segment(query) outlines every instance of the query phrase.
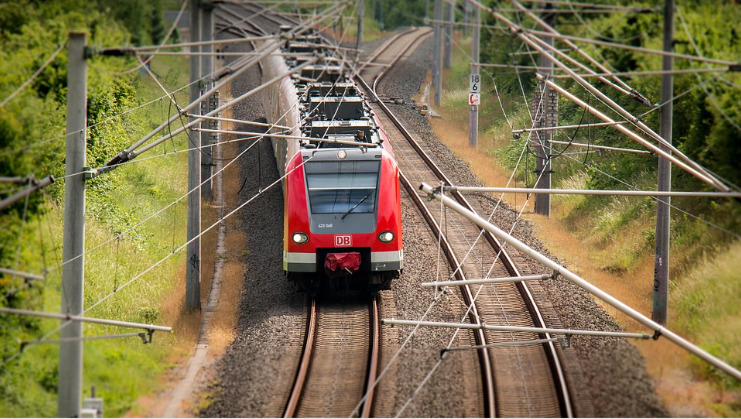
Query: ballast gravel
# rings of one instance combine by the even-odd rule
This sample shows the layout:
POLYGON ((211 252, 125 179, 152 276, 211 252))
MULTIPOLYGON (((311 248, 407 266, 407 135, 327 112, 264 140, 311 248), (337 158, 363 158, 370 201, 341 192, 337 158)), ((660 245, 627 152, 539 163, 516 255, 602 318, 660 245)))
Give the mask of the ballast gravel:
MULTIPOLYGON (((280 417, 300 354, 303 337, 306 295, 296 290, 285 278, 282 271, 283 204, 280 184, 260 193, 278 177, 272 150, 267 142, 254 148, 241 159, 240 200, 254 199, 237 214, 247 239, 242 261, 247 265, 235 339, 216 366, 200 402, 200 417, 280 417)), ((385 417, 477 417, 484 414, 479 407, 466 402, 479 385, 472 351, 460 351, 441 360, 439 350, 449 345, 460 346, 472 344, 466 335, 454 336, 448 330, 432 328, 411 333, 411 327, 384 327, 382 364, 388 366, 379 385, 379 398, 374 415, 385 417)), ((573 356, 591 412, 598 417, 662 417, 668 415, 654 392, 641 355, 635 347, 622 338, 579 338, 572 339, 573 356)), ((433 303, 432 292, 419 287, 419 283, 435 279, 438 254, 436 241, 409 200, 403 197, 403 217, 405 266, 403 275, 393 283, 392 289, 381 293, 381 317, 409 319, 434 318, 461 321, 453 317, 462 310, 462 302, 452 295, 433 303)), ((384 88, 405 99, 405 103, 392 108, 420 138, 428 143, 438 164, 458 184, 475 185, 480 183, 465 164, 435 139, 428 123, 412 105, 412 96, 417 93, 431 67, 431 44, 429 40, 387 77, 384 88)), ((584 291, 564 280, 542 282, 542 297, 548 299, 557 319, 563 327, 579 329, 619 330, 617 324, 584 291)), ((256 99, 243 102, 234 108, 233 117, 248 120, 264 118, 261 102, 256 99)), ((516 237, 539 251, 548 254, 534 235, 528 222, 519 220, 514 231, 516 237)), ((258 86, 260 76, 256 69, 232 84, 232 97, 258 86)), ((495 222, 504 228, 515 221, 514 211, 500 207, 495 214, 495 222)), ((493 209, 491 202, 482 199, 477 206, 483 212, 493 209)), ((526 269, 533 273, 546 272, 530 261, 526 269)), ((230 46, 226 51, 238 51, 238 47, 230 46)))

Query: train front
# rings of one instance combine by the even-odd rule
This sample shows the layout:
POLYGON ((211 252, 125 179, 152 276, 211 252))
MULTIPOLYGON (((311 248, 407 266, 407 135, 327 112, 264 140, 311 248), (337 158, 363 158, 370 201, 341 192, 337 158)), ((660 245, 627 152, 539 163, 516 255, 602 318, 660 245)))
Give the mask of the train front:
POLYGON ((291 278, 310 289, 345 287, 357 289, 366 288, 373 290, 389 289, 391 280, 398 276, 403 266, 400 196, 397 165, 391 154, 380 147, 364 148, 351 147, 305 149, 294 157, 287 168, 288 175, 285 208, 284 243, 284 269, 291 278))

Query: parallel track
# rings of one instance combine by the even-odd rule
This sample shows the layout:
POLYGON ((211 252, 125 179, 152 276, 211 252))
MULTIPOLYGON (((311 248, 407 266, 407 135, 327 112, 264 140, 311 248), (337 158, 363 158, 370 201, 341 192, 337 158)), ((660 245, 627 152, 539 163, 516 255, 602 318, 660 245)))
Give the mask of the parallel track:
MULTIPOLYGON (((542 345, 502 348, 480 349, 479 358, 482 362, 482 370, 485 393, 484 399, 487 416, 559 416, 573 417, 574 413, 558 351, 554 343, 550 341, 542 345), (497 361, 493 368, 497 378, 495 391, 488 387, 496 381, 489 374, 491 362, 487 361, 490 354, 496 356, 497 361)), ((402 172, 402 182, 435 233, 439 238, 441 221, 432 216, 431 210, 418 195, 411 182, 426 182, 431 185, 451 182, 432 160, 421 146, 379 98, 375 89, 387 71, 373 77, 373 89, 360 77, 355 77, 357 81, 375 101, 381 112, 377 112, 389 134, 389 127, 394 126, 405 141, 393 141, 396 157, 402 172)), ((523 281, 514 285, 508 284, 480 287, 475 291, 482 294, 476 298, 470 287, 460 287, 467 304, 475 300, 480 309, 473 306, 469 317, 474 324, 485 321, 490 324, 511 324, 546 327, 545 322, 530 291, 523 281)), ((471 255, 455 273, 456 279, 464 279, 465 272, 482 278, 487 273, 484 268, 497 261, 502 265, 493 271, 494 276, 521 276, 512 259, 493 236, 487 233, 483 234, 490 247, 488 251, 482 248, 471 249, 480 231, 453 214, 448 214, 446 223, 450 234, 442 234, 441 243, 453 269, 461 265, 455 254, 466 254, 468 248, 481 265, 472 267, 471 255)), ((551 335, 526 333, 517 334, 486 333, 476 337, 477 345, 486 346, 486 342, 501 343, 524 340, 551 339, 551 335)), ((454 198, 467 208, 474 209, 461 194, 454 193, 454 198)), ((405 49, 400 52, 394 52, 390 62, 394 63, 405 53, 405 49)))
MULTIPOLYGON (((327 306, 328 313, 318 320, 316 301, 312 300, 307 318, 306 343, 291 395, 285 409, 285 416, 350 416, 355 405, 365 398, 360 416, 369 417, 372 409, 373 389, 376 378, 378 353, 378 308, 366 310, 373 321, 367 318, 357 323, 372 326, 363 339, 354 335, 361 327, 348 327, 347 321, 358 314, 327 306), (357 365, 360 358, 367 369, 363 374, 366 380, 337 381, 345 378, 362 375, 357 367, 349 373, 343 369, 343 360, 351 365, 357 365), (320 355, 317 349, 329 347, 329 354, 320 355), (327 322, 336 324, 328 328, 316 325, 327 322), (317 393, 309 394, 313 388, 317 393)), ((399 35, 395 42, 386 42, 385 49, 390 50, 406 43, 408 47, 387 54, 379 53, 372 59, 383 60, 383 66, 366 66, 383 70, 372 75, 372 89, 359 75, 354 78, 375 101, 378 115, 393 141, 396 157, 402 172, 401 181, 440 240, 457 279, 485 277, 487 267, 499 261, 492 276, 519 276, 518 269, 493 236, 485 234, 489 247, 475 245, 471 254, 463 257, 477 240, 479 230, 453 214, 447 214, 445 221, 435 216, 435 208, 428 208, 413 186, 422 182, 451 184, 447 178, 428 156, 424 149, 380 100, 375 90, 384 75, 415 42, 398 42, 405 37, 422 37, 430 34, 413 30, 399 35), (396 127, 397 133, 392 134, 390 127, 396 127), (441 233, 441 226, 450 230, 441 233)), ((574 416, 556 347, 553 343, 505 348, 485 346, 495 343, 550 338, 546 335, 530 333, 496 333, 479 329, 473 332, 482 369, 484 412, 486 416, 574 416)), ((531 294, 523 282, 517 285, 502 285, 479 287, 460 287, 465 303, 471 307, 468 317, 472 323, 527 325, 541 327, 546 326, 531 294)), ((249 21, 248 28, 236 29, 242 22, 226 19, 230 24, 227 30, 239 36, 260 31, 249 21)), ((456 199, 469 209, 473 208, 461 195, 454 194, 456 199)), ((271 17, 273 24, 285 23, 275 18, 271 17)), ((269 14, 263 9, 255 13, 269 14)))
POLYGON ((362 407, 359 413, 360 417, 370 417, 372 412, 378 368, 380 349, 379 339, 380 327, 377 296, 365 303, 358 302, 345 304, 330 301, 319 304, 313 296, 308 305, 304 347, 288 402, 284 411, 284 417, 350 417, 355 407, 362 401, 362 407))

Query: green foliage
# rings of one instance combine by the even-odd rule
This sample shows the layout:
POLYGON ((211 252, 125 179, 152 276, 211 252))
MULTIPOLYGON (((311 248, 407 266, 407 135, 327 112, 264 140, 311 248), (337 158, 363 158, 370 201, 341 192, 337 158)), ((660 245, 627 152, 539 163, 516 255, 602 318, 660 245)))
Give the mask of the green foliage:
MULTIPOLYGON (((741 366, 739 331, 740 285, 738 259, 740 249, 736 238, 741 231, 741 205, 735 200, 689 199, 673 198, 671 203, 682 210, 672 210, 671 233, 671 305, 676 315, 679 329, 717 356, 737 367, 741 366)), ((688 73, 674 75, 673 143, 680 151, 732 184, 741 185, 741 108, 740 77, 738 73, 688 73)), ((563 207, 567 222, 602 252, 599 256, 604 269, 620 273, 630 271, 654 248, 655 201, 651 199, 587 196, 576 198, 555 198, 563 207)), ((555 157, 554 162, 554 187, 581 187, 600 189, 626 189, 632 186, 646 190, 656 189, 657 156, 591 150, 588 154, 555 157)), ((727 23, 741 21, 741 8, 732 2, 705 0, 680 4, 675 23, 675 52, 736 62, 741 55, 741 31, 727 23)), ((558 14, 557 29, 577 36, 658 50, 662 50, 662 13, 583 15, 558 14)), ((506 111, 515 128, 530 127, 526 108, 517 109, 514 103, 533 100, 535 82, 530 71, 525 74, 506 69, 492 69, 506 111)), ((601 45, 578 43, 581 49, 615 71, 626 72, 657 70, 662 65, 660 56, 601 45)), ((511 53, 529 50, 519 39, 503 32, 483 32, 482 62, 533 66, 539 60, 511 53)), ((554 139, 635 149, 644 148, 611 127, 558 131, 554 139)), ((660 111, 623 95, 602 83, 591 83, 658 133, 660 111)), ((661 76, 622 76, 622 80, 653 103, 660 103, 661 76)), ((601 122, 562 96, 559 100, 559 125, 601 122)), ((581 85, 567 79, 556 79, 556 83, 618 121, 624 118, 590 96, 581 85)), ((676 166, 672 170, 672 190, 713 190, 709 186, 676 166)), ((506 167, 514 168, 526 139, 522 138, 511 141, 494 152, 506 167)), ((738 389, 738 383, 704 363, 698 363, 698 372, 727 388, 738 389)), ((718 67, 677 57, 674 61, 675 68, 685 70, 718 67)), ((509 126, 494 124, 495 135, 508 135, 509 126)), ((620 1, 621 5, 657 7, 655 3, 642 4, 637 1, 620 1)), ((556 146, 556 152, 585 151, 583 148, 556 146)), ((528 174, 521 161, 517 173, 519 180, 528 174)), ((723 414, 738 415, 739 410, 726 406, 723 414)), ((525 27, 536 25, 530 20, 522 20, 525 27)), ((570 56, 583 62, 573 50, 570 56)))
MULTIPOLYGON (((174 242, 182 240, 176 220, 184 220, 183 205, 177 205, 144 228, 130 229, 150 214, 183 194, 184 183, 169 178, 183 165, 184 155, 178 155, 153 167, 123 168, 88 181, 86 238, 89 247, 104 242, 116 234, 128 231, 112 248, 87 256, 85 278, 86 308, 122 285, 124 274, 127 281, 164 256, 174 242), (149 186, 140 190, 128 176, 138 174, 133 179, 149 186), (157 183, 154 175, 169 181, 157 183), (124 188, 128 195, 119 195, 124 188)), ((69 30, 86 30, 89 46, 102 47, 163 41, 162 1, 142 1, 133 8, 130 2, 70 0, 0 0, 0 98, 6 98, 46 62, 57 48, 66 42, 69 30)), ((51 174, 60 179, 65 173, 64 160, 67 75, 67 52, 65 48, 40 75, 0 109, 0 177, 23 177, 32 173, 38 179, 51 174)), ((141 88, 150 99, 161 92, 153 83, 141 83, 136 75, 122 75, 120 71, 133 67, 135 60, 119 58, 94 57, 88 60, 88 165, 100 166, 168 115, 166 107, 137 113, 127 112, 143 102, 141 88)), ((56 409, 58 346, 53 344, 21 346, 54 329, 59 322, 22 316, 0 315, 0 362, 9 361, 0 367, 0 417, 52 417, 56 409)), ((61 261, 63 179, 0 213, 0 266, 40 274, 61 261)), ((120 348, 120 342, 85 344, 85 383, 95 383, 105 395, 108 415, 122 416, 137 396, 150 387, 139 382, 149 380, 162 369, 162 360, 173 340, 165 336, 158 346, 141 351, 141 340, 123 346, 114 368, 110 366, 103 352, 120 348)), ((116 295, 116 301, 98 309, 92 316, 151 322, 159 320, 158 302, 171 286, 172 271, 182 258, 177 256, 162 265, 159 277, 148 279, 145 288, 132 285, 116 295)), ((42 284, 0 275, 0 305, 53 312, 60 310, 60 269, 52 269, 42 284)), ((86 336, 122 333, 117 328, 86 327, 86 336)), ((4 197, 19 190, 22 186, 1 184, 0 193, 4 197)), ((169 60, 171 71, 183 72, 182 61, 169 60)), ((173 76, 163 83, 182 82, 173 76)), ((174 140, 179 148, 185 147, 181 139, 174 140)))
MULTIPOLYGON (((422 26, 424 23, 425 12, 427 1, 418 0, 406 1, 387 1, 378 0, 374 1, 365 1, 366 13, 370 15, 379 22, 379 28, 387 30, 391 30, 403 26, 422 26), (372 9, 375 5, 375 10, 372 9)), ((430 18, 433 18, 432 2, 430 2, 428 14, 430 18)))

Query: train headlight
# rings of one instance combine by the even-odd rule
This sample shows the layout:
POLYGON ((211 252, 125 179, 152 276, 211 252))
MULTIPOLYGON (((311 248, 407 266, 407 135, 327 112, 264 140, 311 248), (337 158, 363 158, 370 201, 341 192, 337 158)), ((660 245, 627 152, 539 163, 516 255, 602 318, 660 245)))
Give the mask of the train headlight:
POLYGON ((385 231, 381 233, 380 233, 378 237, 381 242, 385 243, 389 243, 393 241, 395 237, 393 233, 390 231, 385 231))
POLYGON ((292 235, 292 240, 297 244, 303 244, 307 242, 309 238, 305 233, 299 232, 297 232, 292 235))

